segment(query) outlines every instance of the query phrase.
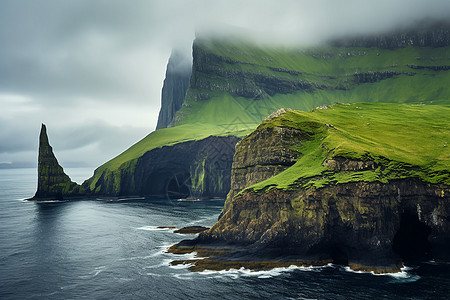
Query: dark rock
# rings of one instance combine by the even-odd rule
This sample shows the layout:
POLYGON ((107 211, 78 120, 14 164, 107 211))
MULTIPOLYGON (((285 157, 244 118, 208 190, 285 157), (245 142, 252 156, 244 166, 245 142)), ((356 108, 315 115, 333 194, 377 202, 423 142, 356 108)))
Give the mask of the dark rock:
POLYGON ((257 100, 277 94, 287 94, 302 90, 305 91, 311 91, 316 88, 331 89, 330 87, 296 77, 301 73, 294 71, 285 69, 268 67, 269 70, 289 74, 293 77, 280 76, 276 76, 269 73, 254 73, 245 71, 241 68, 228 68, 227 65, 244 64, 249 64, 244 62, 232 61, 228 59, 210 52, 204 46, 202 40, 197 39, 194 43, 193 48, 193 67, 189 87, 190 87, 186 98, 197 100, 206 100, 211 98, 211 94, 198 92, 201 91, 218 92, 226 92, 235 97, 242 97, 257 100))
POLYGON ((450 22, 423 22, 409 28, 399 29, 393 32, 388 32, 376 35, 368 36, 356 36, 348 38, 343 38, 332 41, 329 44, 340 47, 363 47, 367 48, 374 47, 388 49, 403 48, 408 46, 425 47, 444 47, 450 45, 450 22))
POLYGON ((204 231, 210 228, 202 226, 186 226, 188 227, 184 227, 178 230, 175 230, 174 233, 185 234, 196 234, 204 231))
POLYGON ((231 167, 235 146, 239 139, 233 136, 221 137, 212 136, 198 141, 189 141, 154 149, 149 151, 135 161, 128 164, 113 172, 105 170, 96 184, 94 190, 96 194, 112 196, 133 195, 167 197, 171 199, 180 198, 225 197, 230 187, 231 167))
POLYGON ((163 86, 161 96, 161 108, 159 114, 158 121, 156 129, 167 128, 172 121, 176 113, 182 106, 188 88, 192 67, 190 54, 189 56, 175 50, 172 53, 167 66, 166 75, 163 86))
POLYGON ((427 69, 435 71, 445 71, 450 70, 450 66, 448 65, 429 66, 423 66, 419 65, 407 64, 407 66, 413 69, 427 69))
POLYGON ((269 178, 285 170, 296 162, 298 156, 298 152, 289 148, 289 146, 300 145, 302 140, 308 138, 304 133, 292 128, 277 128, 266 128, 262 130, 254 132, 238 143, 233 160, 231 175, 231 187, 226 200, 222 214, 227 211, 232 199, 238 192, 251 185, 269 178))
POLYGON ((363 83, 373 83, 378 82, 385 79, 391 78, 395 76, 402 75, 406 75, 413 76, 416 74, 414 73, 399 72, 393 71, 383 71, 381 72, 369 72, 361 73, 357 72, 353 74, 354 79, 354 83, 358 84, 363 83))
MULTIPOLYGON (((207 261, 189 262, 197 265, 196 269, 227 267, 233 265, 249 266, 264 262, 271 266, 288 262, 297 265, 336 263, 350 266, 354 270, 372 271, 378 273, 399 272, 402 262, 410 260, 432 259, 450 262, 450 186, 443 184, 424 182, 417 178, 410 177, 383 182, 375 181, 360 181, 330 184, 319 188, 313 187, 306 188, 300 183, 287 189, 268 188, 258 191, 242 189, 275 175, 295 162, 298 154, 291 147, 311 138, 310 133, 289 127, 281 128, 260 126, 257 130, 237 144, 233 162, 230 190, 220 219, 211 229, 201 232, 197 239, 175 245, 169 250, 173 253, 187 253, 196 251, 201 256, 213 257, 207 261)), ((323 160, 329 172, 359 172, 381 168, 368 158, 362 161, 340 157, 323 160)), ((388 160, 378 163, 389 164, 388 160)))
POLYGON ((85 190, 79 185, 71 181, 68 175, 65 174, 63 169, 59 164, 54 154, 51 146, 50 146, 46 130, 46 126, 42 124, 39 141, 38 172, 38 185, 36 193, 32 200, 49 199, 63 200, 63 199, 68 198, 79 197, 85 194, 85 190))

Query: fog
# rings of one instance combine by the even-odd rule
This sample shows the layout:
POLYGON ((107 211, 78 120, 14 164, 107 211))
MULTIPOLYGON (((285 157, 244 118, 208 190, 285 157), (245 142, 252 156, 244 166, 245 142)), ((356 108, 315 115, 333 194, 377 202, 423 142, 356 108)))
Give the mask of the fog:
POLYGON ((66 167, 83 166, 95 167, 112 158, 155 129, 160 103, 160 95, 167 62, 173 47, 189 53, 196 32, 219 36, 244 33, 255 40, 270 44, 293 44, 308 45, 348 35, 377 33, 413 24, 425 19, 446 19, 450 10, 450 0, 398 0, 356 1, 352 0, 304 1, 299 0, 267 1, 238 1, 176 0, 154 1, 16 0, 3 0, 0 4, 0 163, 16 163, 36 165, 38 137, 41 122, 47 124, 50 141, 61 164, 66 167))

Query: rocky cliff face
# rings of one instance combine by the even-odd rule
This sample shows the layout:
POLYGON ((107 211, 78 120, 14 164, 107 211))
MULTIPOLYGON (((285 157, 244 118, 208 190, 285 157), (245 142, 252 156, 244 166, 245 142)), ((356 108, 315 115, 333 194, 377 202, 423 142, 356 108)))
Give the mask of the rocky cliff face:
POLYGON ((386 184, 362 182, 343 184, 320 189, 289 191, 271 190, 267 192, 244 192, 233 199, 229 209, 214 227, 200 236, 198 241, 249 244, 260 250, 259 256, 285 257, 292 256, 307 261, 331 261, 347 264, 356 269, 380 271, 396 271, 402 260, 415 259, 434 259, 449 262, 450 256, 449 187, 444 185, 433 185, 414 180, 397 180, 386 184))
POLYGON ((97 183, 94 190, 97 195, 123 196, 138 195, 145 196, 155 196, 173 198, 202 197, 225 197, 230 188, 231 165, 236 143, 240 140, 234 136, 222 137, 216 137, 212 136, 202 140, 184 142, 151 150, 135 161, 122 167, 115 177, 105 172, 97 183))
MULTIPOLYGON (((231 175, 231 186, 222 214, 228 210, 231 201, 238 192, 251 185, 269 178, 287 169, 295 163, 299 155, 298 151, 288 148, 300 144, 302 140, 308 139, 308 136, 304 133, 292 128, 278 128, 267 128, 250 135, 246 138, 238 143, 238 151, 234 153, 231 175)), ((280 111, 285 111, 285 109, 280 109, 280 111)))
POLYGON ((172 121, 176 113, 182 106, 189 83, 192 68, 191 63, 191 59, 189 55, 186 55, 180 51, 173 50, 167 66, 166 75, 163 86, 161 96, 161 108, 159 114, 158 121, 156 129, 167 128, 172 121))
POLYGON ((63 169, 59 164, 54 154, 51 146, 50 146, 45 125, 42 124, 39 140, 38 171, 38 185, 36 193, 32 200, 53 199, 61 200, 67 197, 75 197, 83 195, 85 191, 82 187, 75 183, 64 173, 63 169))
POLYGON ((306 91, 311 91, 315 88, 326 88, 333 89, 333 87, 324 85, 298 77, 300 73, 294 71, 268 67, 267 69, 273 71, 272 74, 263 72, 245 71, 245 65, 254 66, 253 64, 229 59, 207 51, 203 44, 205 41, 198 39, 194 42, 193 49, 193 70, 190 82, 190 89, 186 98, 197 100, 206 100, 212 97, 215 92, 226 92, 235 97, 241 97, 258 100, 270 96, 277 94, 286 94, 301 90, 306 91), (228 66, 243 65, 241 68, 233 68, 228 66), (275 76, 274 77, 274 73, 280 76, 275 76), (287 74, 292 76, 283 76, 287 74))
MULTIPOLYGON (((348 265, 355 270, 373 271, 377 273, 398 272, 403 261, 430 259, 450 262, 450 186, 443 183, 430 183, 413 176, 388 180, 362 179, 362 173, 387 168, 391 161, 382 162, 369 159, 347 158, 336 156, 325 158, 317 157, 325 169, 319 175, 294 181, 285 189, 267 183, 263 189, 245 188, 287 169, 303 155, 295 150, 303 144, 316 138, 322 141, 325 137, 298 128, 291 121, 282 126, 266 127, 262 126, 237 144, 231 175, 231 189, 220 219, 212 228, 201 233, 195 241, 184 241, 169 250, 174 253, 196 252, 214 258, 189 262, 195 264, 194 270, 226 268, 232 260, 233 267, 259 265, 269 261, 272 266, 283 266, 285 262, 299 265, 335 263, 348 265), (304 184, 308 181, 329 179, 334 173, 351 178, 355 174, 354 180, 337 182, 317 186, 304 184)), ((326 123, 330 131, 339 130, 326 123)), ((304 168, 310 167, 305 163, 304 168)))
POLYGON ((450 22, 442 22, 438 23, 434 22, 425 22, 414 27, 389 33, 382 34, 363 37, 357 37, 342 39, 331 42, 332 46, 359 47, 374 47, 388 49, 403 48, 408 46, 429 47, 442 47, 450 45, 450 22))

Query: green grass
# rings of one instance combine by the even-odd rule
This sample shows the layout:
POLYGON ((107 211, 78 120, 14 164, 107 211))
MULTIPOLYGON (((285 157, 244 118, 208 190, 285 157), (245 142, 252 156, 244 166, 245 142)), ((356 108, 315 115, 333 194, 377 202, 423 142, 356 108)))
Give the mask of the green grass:
POLYGON ((254 65, 281 68, 318 75, 336 75, 351 74, 355 72, 376 71, 381 71, 387 69, 399 71, 419 72, 421 70, 413 70, 406 66, 407 64, 426 65, 450 65, 450 47, 431 48, 425 47, 409 47, 392 50, 375 48, 348 48, 344 47, 300 48, 295 49, 275 47, 259 46, 241 41, 200 40, 199 42, 206 50, 228 59, 254 65))
POLYGON ((386 182, 393 179, 415 177, 427 182, 450 184, 450 106, 390 104, 358 103, 334 105, 328 109, 309 112, 288 112, 280 117, 261 124, 259 129, 268 126, 291 127, 310 132, 314 128, 314 138, 302 144, 297 150, 302 154, 300 159, 291 167, 274 177, 249 187, 256 190, 271 188, 287 189, 300 183, 304 188, 315 187, 322 187, 328 184, 342 183, 356 181, 375 181, 386 182), (321 165, 325 158, 343 157, 355 160, 374 161, 378 167, 374 170, 355 172, 334 172, 321 165), (327 127, 323 124, 331 124, 334 128, 327 127))
POLYGON ((93 177, 89 179, 89 184, 92 191, 95 187, 95 184, 105 170, 114 171, 132 166, 134 161, 148 151, 159 147, 168 146, 187 141, 203 139, 211 135, 222 136, 233 135, 241 137, 246 135, 252 131, 254 127, 241 126, 239 125, 233 127, 231 132, 226 126, 216 126, 209 124, 195 124, 187 124, 158 130, 151 133, 144 138, 116 157, 96 169, 93 177))
MULTIPOLYGON (((228 92, 189 89, 187 95, 205 93, 211 95, 210 99, 196 101, 189 97, 185 100, 185 104, 177 114, 175 127, 160 130, 153 132, 121 154, 98 168, 89 182, 92 189, 104 170, 114 171, 133 166, 135 160, 151 149, 190 140, 198 140, 213 135, 230 135, 243 136, 255 129, 264 118, 281 107, 287 107, 297 110, 308 111, 322 104, 366 102, 422 103, 431 104, 450 104, 450 71, 414 70, 406 66, 407 64, 424 65, 450 65, 450 47, 434 48, 419 48, 411 47, 393 50, 386 50, 374 48, 318 48, 298 49, 261 46, 237 40, 233 41, 197 40, 196 43, 205 50, 235 62, 233 63, 221 63, 220 68, 231 72, 238 71, 309 81, 333 87, 344 86, 348 90, 316 89, 310 92, 298 91, 291 94, 277 94, 257 101, 240 97, 232 97, 228 92), (415 72, 416 76, 400 75, 374 83, 358 84, 353 83, 353 72, 384 71, 415 72), (269 69, 279 68, 302 72, 299 76, 269 69)), ((214 83, 228 84, 232 86, 235 79, 224 77, 207 75, 203 79, 214 83)), ((395 155, 395 153, 385 153, 385 155, 395 155)))

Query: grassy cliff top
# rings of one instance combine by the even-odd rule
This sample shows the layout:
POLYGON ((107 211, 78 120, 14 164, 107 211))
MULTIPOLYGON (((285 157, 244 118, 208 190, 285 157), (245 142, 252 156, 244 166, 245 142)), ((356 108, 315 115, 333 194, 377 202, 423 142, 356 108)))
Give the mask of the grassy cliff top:
POLYGON ((242 137, 250 133, 256 126, 249 127, 247 124, 239 124, 230 129, 227 125, 219 126, 221 125, 216 126, 209 124, 193 123, 158 130, 151 133, 144 138, 116 157, 96 169, 93 177, 89 179, 89 184, 91 189, 95 188, 95 184, 103 172, 107 169, 111 171, 119 170, 122 167, 129 167, 129 164, 147 152, 153 149, 165 146, 170 146, 179 143, 188 141, 199 140, 206 138, 212 135, 219 136, 225 136, 232 135, 242 137))
POLYGON ((386 182, 393 179, 415 177, 427 182, 450 184, 450 106, 391 104, 360 103, 356 104, 337 104, 324 109, 317 109, 311 112, 287 112, 276 118, 262 123, 257 130, 267 127, 290 127, 311 133, 312 138, 295 148, 301 155, 297 162, 287 170, 265 181, 256 184, 248 188, 257 190, 272 188, 286 189, 300 185, 306 188, 355 181, 377 181, 386 182), (375 162, 375 169, 362 171, 333 171, 323 165, 324 160, 337 157, 346 158, 352 160, 371 161, 375 162))
POLYGON ((227 40, 201 39, 196 42, 197 46, 208 52, 223 58, 225 62, 223 67, 227 69, 238 68, 242 70, 258 73, 263 73, 278 76, 282 73, 286 76, 299 76, 303 78, 328 83, 335 81, 336 77, 351 75, 355 73, 391 71, 411 73, 437 75, 435 70, 424 68, 417 68, 413 66, 450 66, 450 47, 416 47, 410 46, 403 48, 389 49, 354 47, 332 47, 328 46, 318 47, 283 47, 258 45, 240 40, 227 40))
POLYGON ((202 139, 210 135, 230 135, 243 136, 255 129, 264 118, 281 107, 287 107, 298 110, 308 111, 322 104, 365 102, 450 104, 450 70, 436 70, 428 68, 414 68, 410 66, 450 66, 450 47, 430 48, 410 47, 392 50, 369 48, 330 47, 301 49, 263 46, 236 40, 217 41, 200 39, 195 41, 195 46, 208 55, 220 57, 218 64, 213 66, 201 61, 194 60, 194 64, 207 64, 209 74, 194 70, 194 75, 201 79, 203 85, 189 88, 182 108, 177 112, 175 126, 153 132, 121 154, 98 168, 89 182, 92 188, 105 170, 115 171, 127 167, 146 152, 152 149, 185 141, 202 139), (258 100, 233 95, 233 90, 239 90, 243 74, 254 74, 246 78, 245 85, 258 90, 263 87, 248 81, 255 76, 262 76, 267 79, 276 78, 304 81, 316 86, 327 86, 327 88, 315 88, 311 90, 293 90, 288 93, 277 93, 258 100), (395 76, 360 82, 356 74, 373 73, 396 72, 395 76), (208 94, 208 100, 199 100, 195 96, 208 94))

